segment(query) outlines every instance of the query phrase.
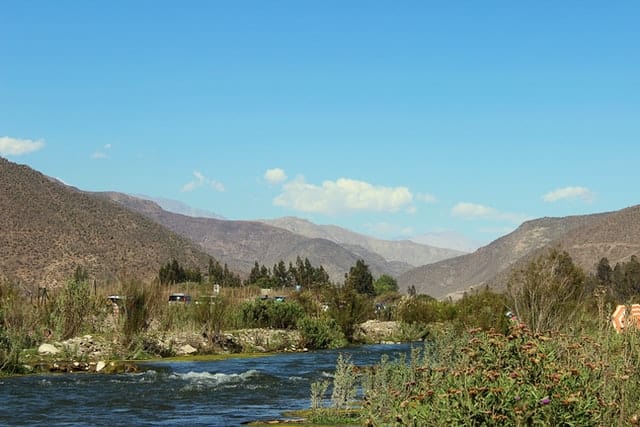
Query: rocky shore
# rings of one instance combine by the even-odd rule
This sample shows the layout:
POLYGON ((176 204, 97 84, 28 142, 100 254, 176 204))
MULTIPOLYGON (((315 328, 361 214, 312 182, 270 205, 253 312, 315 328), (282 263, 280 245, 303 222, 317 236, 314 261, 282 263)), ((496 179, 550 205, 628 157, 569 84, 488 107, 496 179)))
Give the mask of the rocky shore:
MULTIPOLYGON (((109 339, 102 336, 85 335, 58 342, 44 342, 37 349, 37 353, 27 355, 25 362, 27 371, 34 373, 50 372, 69 373, 76 372, 117 373, 136 372, 138 368, 133 360, 153 358, 213 354, 259 353, 276 352, 303 352, 308 350, 302 344, 302 338, 297 330, 267 329, 245 329, 224 332, 215 340, 211 340, 199 333, 189 333, 169 334, 157 332, 150 332, 141 338, 139 353, 127 353, 116 336, 109 339)), ((369 321, 359 325, 357 332, 358 339, 363 342, 393 342, 398 333, 398 324, 394 322, 369 321)))

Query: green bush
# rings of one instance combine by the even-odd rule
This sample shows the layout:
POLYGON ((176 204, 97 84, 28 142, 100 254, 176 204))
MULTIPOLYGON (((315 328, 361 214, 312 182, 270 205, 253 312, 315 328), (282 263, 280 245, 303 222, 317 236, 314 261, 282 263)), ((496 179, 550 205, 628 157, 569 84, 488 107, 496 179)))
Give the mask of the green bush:
POLYGON ((338 324, 334 319, 326 317, 314 318, 316 317, 305 317, 298 322, 298 329, 302 338, 302 345, 307 348, 314 349, 340 348, 346 344, 346 340, 338 324))
POLYGON ((430 323, 446 321, 454 319, 456 315, 456 308, 452 303, 439 301, 427 295, 421 295, 405 299, 399 304, 398 311, 398 320, 411 324, 416 323, 425 325, 430 323))
POLYGON ((304 309, 298 303, 289 301, 278 301, 270 299, 268 300, 256 300, 245 302, 241 308, 243 326, 251 328, 262 328, 293 329, 297 326, 297 321, 305 316, 304 309))
POLYGON ((498 294, 486 288, 478 292, 468 293, 460 300, 456 302, 456 316, 455 323, 460 330, 465 330, 478 327, 487 330, 492 329, 507 333, 510 321, 506 315, 507 310, 506 298, 504 294, 498 294))

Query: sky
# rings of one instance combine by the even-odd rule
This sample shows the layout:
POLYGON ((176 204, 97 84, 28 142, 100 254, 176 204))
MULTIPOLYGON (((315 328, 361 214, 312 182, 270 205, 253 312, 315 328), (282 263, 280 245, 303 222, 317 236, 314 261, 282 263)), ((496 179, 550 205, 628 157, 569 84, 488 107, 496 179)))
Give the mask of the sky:
POLYGON ((383 239, 410 238, 428 233, 455 232, 483 245, 517 228, 523 221, 546 216, 565 216, 617 210, 640 203, 640 3, 633 1, 336 1, 71 1, 3 0, 0 17, 0 155, 87 191, 115 191, 174 199, 234 220, 297 216, 321 224, 334 224, 383 239))

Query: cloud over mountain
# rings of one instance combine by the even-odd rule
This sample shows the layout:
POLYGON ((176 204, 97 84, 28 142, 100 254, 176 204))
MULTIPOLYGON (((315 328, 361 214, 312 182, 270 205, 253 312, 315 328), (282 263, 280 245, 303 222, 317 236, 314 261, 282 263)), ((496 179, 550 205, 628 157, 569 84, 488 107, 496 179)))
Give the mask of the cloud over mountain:
POLYGON ((408 187, 390 187, 374 185, 367 182, 345 178, 340 178, 335 181, 324 181, 320 186, 306 182, 304 177, 300 176, 293 180, 283 185, 282 193, 275 198, 273 202, 276 206, 288 207, 300 212, 318 213, 331 215, 359 211, 385 212, 412 211, 414 198, 408 187))
POLYGON ((45 144, 44 141, 40 140, 19 139, 6 136, 4 137, 0 137, 0 155, 5 155, 9 156, 14 155, 22 155, 37 151, 43 148, 45 144))
POLYGON ((542 196, 542 199, 546 202, 554 202, 562 200, 569 200, 580 199, 588 203, 592 202, 595 196, 593 192, 587 188, 579 186, 570 186, 562 188, 549 192, 542 196))

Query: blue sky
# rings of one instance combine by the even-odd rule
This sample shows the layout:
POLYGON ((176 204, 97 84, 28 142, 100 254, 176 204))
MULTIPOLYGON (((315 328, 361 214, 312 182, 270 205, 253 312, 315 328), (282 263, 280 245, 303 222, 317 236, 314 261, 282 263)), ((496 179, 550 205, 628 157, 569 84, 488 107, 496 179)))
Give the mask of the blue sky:
POLYGON ((86 190, 110 190, 176 199, 233 219, 271 218, 292 215, 385 238, 407 237, 451 229, 484 244, 516 228, 523 220, 545 216, 562 216, 615 210, 640 203, 637 187, 640 177, 640 4, 632 1, 608 2, 570 1, 513 2, 343 1, 312 2, 290 1, 166 2, 4 1, 0 15, 0 155, 86 190))

